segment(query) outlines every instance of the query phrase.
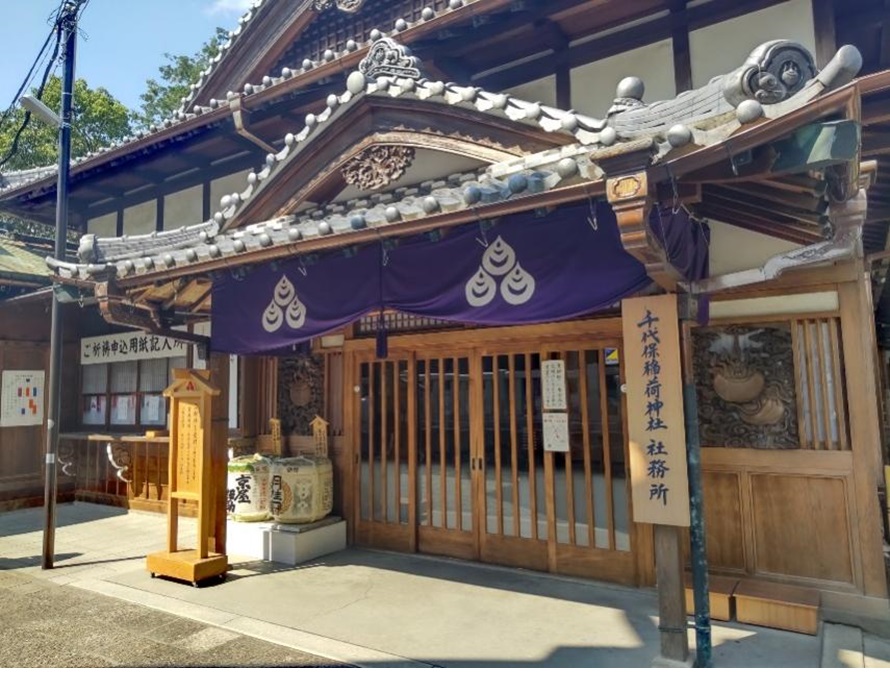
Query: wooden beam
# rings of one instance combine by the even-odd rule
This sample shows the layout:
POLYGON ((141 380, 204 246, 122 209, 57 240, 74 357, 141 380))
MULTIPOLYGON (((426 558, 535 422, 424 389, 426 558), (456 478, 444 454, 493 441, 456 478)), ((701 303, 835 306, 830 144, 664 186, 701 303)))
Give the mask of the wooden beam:
POLYGON ((841 328, 853 461, 853 480, 855 487, 855 508, 859 533, 856 538, 859 542, 862 575, 865 593, 870 596, 887 597, 887 582, 881 544, 881 525, 877 490, 882 480, 881 467, 881 436, 876 375, 877 370, 875 336, 869 277, 861 260, 857 261, 857 281, 838 285, 841 320, 841 328))
POLYGON ((837 51, 835 17, 835 2, 831 0, 812 0, 811 4, 815 29, 816 51, 815 55, 817 67, 821 69, 831 60, 837 51))
POLYGON ((883 15, 881 29, 881 39, 879 60, 880 68, 886 68, 890 67, 890 0, 884 0, 883 5, 883 15))
MULTIPOLYGON (((102 204, 93 208, 87 208, 85 216, 89 218, 98 217, 118 209, 122 209, 148 201, 195 185, 196 175, 190 174, 180 178, 162 183, 123 197, 102 204)), ((202 179, 210 180, 261 165, 264 155, 254 146, 255 153, 247 153, 239 155, 231 161, 225 161, 215 166, 210 167, 200 175, 202 179)))
POLYGON ((205 178, 205 180, 202 185, 202 219, 207 222, 211 216, 211 188, 210 181, 205 178))
POLYGON ((555 74, 556 86, 556 107, 565 110, 569 110, 573 108, 572 101, 571 68, 566 64, 561 64, 557 69, 555 74))
POLYGON ((659 179, 668 179, 669 175, 680 175, 684 182, 720 183, 771 180, 787 174, 803 174, 808 171, 855 160, 859 146, 859 124, 850 120, 841 120, 832 122, 816 122, 795 129, 781 139, 748 149, 743 148, 741 139, 735 141, 731 147, 736 151, 730 157, 726 153, 729 143, 719 146, 723 149, 725 159, 717 156, 707 164, 689 171, 671 167, 675 163, 681 165, 692 156, 702 153, 716 154, 716 149, 708 148, 685 155, 668 164, 657 165, 650 171, 659 179))
MULTIPOLYGON (((568 49, 564 60, 570 67, 576 67, 667 38, 671 36, 671 25, 666 22, 653 20, 646 23, 621 30, 603 37, 587 41, 568 49)), ((555 66, 552 54, 548 51, 542 51, 539 57, 533 60, 513 65, 481 78, 474 80, 473 84, 491 90, 502 90, 553 74, 555 66)))
POLYGON ((664 289, 674 291, 681 276, 668 262, 665 252, 650 233, 648 223, 652 202, 647 174, 643 171, 633 174, 629 174, 608 179, 606 183, 607 198, 615 213, 623 248, 644 265, 648 276, 664 289))
POLYGON ((816 231, 802 230, 786 223, 781 223, 754 214, 741 209, 737 204, 721 205, 712 200, 708 200, 695 209, 702 216, 718 220, 745 229, 802 245, 808 245, 816 242, 822 238, 816 231))
POLYGON ((210 514, 213 551, 219 554, 226 554, 227 512, 226 504, 227 494, 228 437, 229 368, 230 358, 226 353, 211 353, 208 362, 211 383, 223 393, 211 398, 210 418, 211 426, 211 445, 210 449, 211 471, 211 493, 210 514))
POLYGON ((750 213, 761 214, 765 219, 773 216, 780 220, 790 220, 795 224, 800 223, 810 225, 816 232, 829 221, 825 206, 818 210, 799 208, 788 203, 774 201, 757 194, 755 190, 737 191, 730 185, 725 185, 720 187, 707 189, 705 193, 709 201, 713 199, 718 203, 722 203, 730 207, 734 205, 744 214, 750 213))
POLYGON ((874 100, 863 101, 862 108, 861 119, 863 126, 867 127, 874 124, 881 124, 890 122, 890 100, 885 97, 874 100))
POLYGON ((156 205, 156 215, 155 230, 159 232, 163 231, 164 227, 164 207, 165 199, 163 195, 157 196, 156 205))
POLYGON ((422 59, 434 53, 447 53, 453 56, 457 56, 478 51, 479 46, 494 40, 507 40, 521 34, 534 24, 555 14, 585 3, 584 0, 535 0, 528 5, 533 8, 505 14, 486 24, 474 26, 470 25, 448 32, 441 31, 411 45, 412 52, 422 59))
POLYGON ((688 0, 674 0, 671 7, 671 20, 674 74, 676 93, 693 89, 693 83, 689 33, 686 4, 688 0))

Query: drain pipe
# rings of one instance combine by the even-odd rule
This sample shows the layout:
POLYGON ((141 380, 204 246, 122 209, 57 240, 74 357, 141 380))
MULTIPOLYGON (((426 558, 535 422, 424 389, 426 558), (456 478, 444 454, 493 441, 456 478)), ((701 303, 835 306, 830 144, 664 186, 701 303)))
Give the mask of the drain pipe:
POLYGON ((693 366, 693 347, 691 330, 698 302, 696 297, 688 295, 688 302, 680 324, 681 336, 681 363, 683 386, 684 420, 687 451, 687 468, 690 509, 690 561, 692 573, 695 639, 696 643, 695 666, 701 668, 711 667, 712 641, 708 581, 708 569, 706 535, 704 516, 703 487, 698 413, 693 366))
POLYGON ((228 100, 228 105, 232 115, 236 132, 240 135, 268 153, 276 154, 278 150, 251 132, 246 127, 246 119, 250 112, 242 106, 242 97, 239 95, 228 100))
POLYGON ((856 196, 843 203, 832 204, 829 209, 829 220, 834 226, 834 235, 831 239, 800 248, 771 258, 761 267, 727 274, 689 283, 688 290, 693 295, 709 294, 729 289, 772 280, 788 270, 819 264, 841 261, 854 258, 860 253, 862 228, 865 219, 867 202, 865 189, 860 189, 856 196))

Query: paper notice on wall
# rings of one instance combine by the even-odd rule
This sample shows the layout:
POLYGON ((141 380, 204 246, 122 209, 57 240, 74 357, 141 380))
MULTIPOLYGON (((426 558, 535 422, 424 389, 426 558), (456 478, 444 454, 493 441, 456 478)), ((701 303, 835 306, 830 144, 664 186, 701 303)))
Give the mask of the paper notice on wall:
POLYGON ((156 423, 160 421, 160 396, 145 396, 142 416, 143 422, 156 423))
POLYGON ((546 360, 541 362, 541 377, 543 408, 550 410, 562 410, 566 409, 566 400, 565 369, 563 360, 546 360))
POLYGON ((2 372, 2 383, 0 383, 0 427, 42 425, 44 418, 44 389, 45 373, 40 370, 7 370, 2 372))
POLYGON ((568 414, 563 412, 543 412, 542 417, 544 451, 561 452, 568 452, 570 448, 568 428, 568 414))
POLYGON ((124 424, 133 423, 134 419, 131 413, 133 409, 133 398, 130 396, 117 396, 114 401, 114 422, 124 424))

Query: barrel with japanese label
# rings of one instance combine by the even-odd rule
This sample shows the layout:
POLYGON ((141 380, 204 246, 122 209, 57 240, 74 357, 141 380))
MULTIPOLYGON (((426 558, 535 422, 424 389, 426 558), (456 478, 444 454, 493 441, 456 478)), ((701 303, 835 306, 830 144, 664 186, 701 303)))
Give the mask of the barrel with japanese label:
POLYGON ((269 494, 270 490, 271 464, 270 460, 258 454, 231 459, 228 464, 227 491, 227 508, 230 518, 235 521, 264 521, 270 518, 269 494))
POLYGON ((309 523, 323 519, 333 510, 333 472, 331 460, 324 456, 298 456, 300 457, 276 459, 272 463, 270 497, 270 510, 275 521, 283 523, 309 523))

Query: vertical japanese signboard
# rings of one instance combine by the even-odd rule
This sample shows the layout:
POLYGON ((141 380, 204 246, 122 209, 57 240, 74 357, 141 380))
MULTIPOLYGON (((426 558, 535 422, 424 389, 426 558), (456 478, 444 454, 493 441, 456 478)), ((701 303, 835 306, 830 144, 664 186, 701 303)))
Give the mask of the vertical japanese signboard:
POLYGON ((623 330, 633 512, 634 521, 677 526, 689 526, 689 503, 677 301, 676 294, 622 300, 623 330))

